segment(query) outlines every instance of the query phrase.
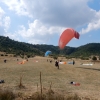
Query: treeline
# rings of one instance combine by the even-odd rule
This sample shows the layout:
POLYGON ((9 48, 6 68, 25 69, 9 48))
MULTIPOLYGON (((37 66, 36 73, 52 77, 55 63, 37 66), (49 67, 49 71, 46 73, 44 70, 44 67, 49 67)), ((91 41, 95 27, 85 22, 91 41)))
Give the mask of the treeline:
POLYGON ((21 56, 27 55, 28 56, 41 55, 43 55, 43 52, 35 48, 30 44, 22 42, 20 42, 12 40, 8 37, 6 37, 0 36, 0 51, 2 52, 6 52, 6 54, 14 54, 16 56, 20 55, 21 56))
POLYGON ((91 43, 75 48, 76 47, 71 47, 67 46, 62 50, 60 50, 58 46, 49 45, 39 44, 35 45, 23 42, 19 42, 11 39, 8 37, 0 36, 0 51, 2 52, 6 52, 6 54, 14 54, 15 56, 19 56, 18 55, 22 56, 26 55, 28 57, 37 55, 42 56, 44 56, 44 53, 48 50, 52 51, 52 55, 56 56, 60 56, 73 57, 77 58, 78 57, 88 57, 92 55, 100 56, 100 43, 91 43))

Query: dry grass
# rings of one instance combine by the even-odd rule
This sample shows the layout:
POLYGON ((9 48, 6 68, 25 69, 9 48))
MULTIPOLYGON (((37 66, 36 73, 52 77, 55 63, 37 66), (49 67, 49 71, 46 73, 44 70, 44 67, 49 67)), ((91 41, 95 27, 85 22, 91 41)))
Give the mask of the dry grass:
POLYGON ((14 100, 15 98, 15 94, 11 91, 7 89, 5 90, 0 90, 0 100, 14 100))
MULTIPOLYGON (((60 64, 60 69, 57 69, 54 65, 54 59, 52 63, 47 62, 47 58, 43 57, 39 57, 31 58, 24 64, 18 64, 17 62, 17 58, 11 58, 13 57, 7 58, 7 63, 4 63, 3 60, 4 58, 1 57, 0 60, 0 77, 2 81, 2 78, 5 82, 4 84, 0 84, 0 87, 3 89, 7 88, 11 89, 14 93, 21 93, 25 95, 30 95, 34 92, 36 92, 40 90, 40 71, 42 76, 42 78, 41 76, 43 90, 42 90, 43 92, 52 86, 53 91, 57 91, 57 92, 62 94, 66 96, 67 94, 71 94, 73 93, 77 94, 81 97, 86 98, 95 98, 99 100, 100 96, 99 93, 100 95, 100 64, 98 63, 96 63, 92 66, 85 66, 79 65, 84 61, 79 60, 75 60, 76 62, 74 66, 69 64, 61 65, 60 64), (25 86, 25 88, 20 89, 18 88, 20 81, 20 76, 23 76, 21 80, 22 82, 21 86, 25 86), (80 83, 80 86, 75 86, 70 84, 71 80, 72 81, 80 83)), ((20 57, 19 62, 23 60, 20 57)), ((86 61, 85 61, 84 63, 90 63, 86 61)), ((65 62, 65 60, 67 61, 69 60, 63 59, 65 62)), ((86 100, 90 100, 88 99, 83 99, 86 100)), ((49 59, 51 59, 50 57, 49 59)))

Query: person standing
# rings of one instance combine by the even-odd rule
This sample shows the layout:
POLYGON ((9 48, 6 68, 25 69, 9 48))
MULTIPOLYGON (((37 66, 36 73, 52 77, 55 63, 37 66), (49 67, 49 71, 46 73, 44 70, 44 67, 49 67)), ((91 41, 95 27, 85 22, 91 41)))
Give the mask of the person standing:
POLYGON ((73 59, 73 64, 74 66, 75 62, 73 59))
POLYGON ((5 58, 4 62, 5 64, 7 60, 5 58))
POLYGON ((55 65, 59 70, 59 61, 56 60, 55 65))

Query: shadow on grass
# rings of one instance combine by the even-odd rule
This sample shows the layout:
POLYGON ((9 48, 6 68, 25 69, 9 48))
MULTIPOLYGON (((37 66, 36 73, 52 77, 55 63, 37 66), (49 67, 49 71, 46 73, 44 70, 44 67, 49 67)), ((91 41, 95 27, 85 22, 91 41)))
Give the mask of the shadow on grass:
POLYGON ((75 68, 80 68, 84 69, 93 70, 100 71, 100 69, 92 68, 81 67, 77 67, 75 68))

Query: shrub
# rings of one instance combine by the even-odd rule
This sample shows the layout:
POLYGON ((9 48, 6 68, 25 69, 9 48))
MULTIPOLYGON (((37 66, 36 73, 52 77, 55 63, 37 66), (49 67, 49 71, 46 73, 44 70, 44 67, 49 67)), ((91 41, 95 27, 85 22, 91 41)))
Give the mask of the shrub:
POLYGON ((14 100, 15 99, 15 95, 13 94, 14 93, 8 90, 0 90, 0 100, 14 100))
POLYGON ((81 98, 76 94, 72 96, 68 96, 66 100, 81 100, 81 98))
POLYGON ((93 56, 92 60, 96 61, 97 59, 97 57, 95 56, 93 56))
POLYGON ((13 57, 17 57, 16 53, 15 55, 14 53, 13 57))
POLYGON ((4 54, 1 54, 1 56, 4 56, 4 54))
POLYGON ((7 54, 4 56, 9 56, 7 54))
POLYGON ((89 58, 87 57, 82 57, 79 59, 84 60, 89 60, 89 58))
POLYGON ((53 56, 53 59, 57 59, 58 57, 57 56, 53 56))
POLYGON ((32 56, 29 54, 28 53, 27 58, 30 58, 32 56))

